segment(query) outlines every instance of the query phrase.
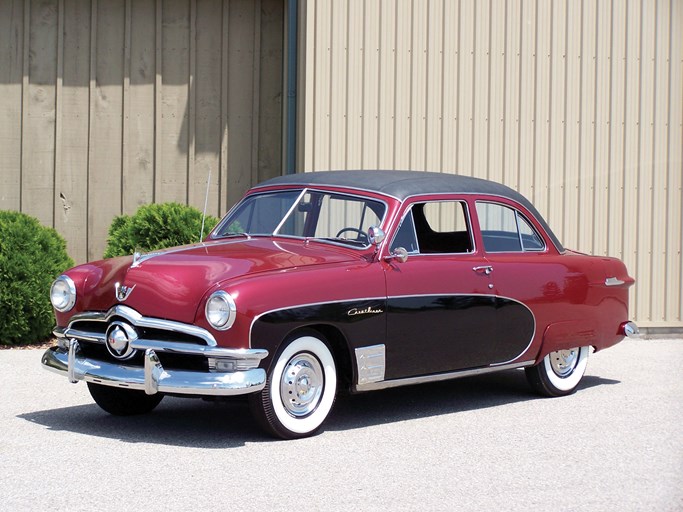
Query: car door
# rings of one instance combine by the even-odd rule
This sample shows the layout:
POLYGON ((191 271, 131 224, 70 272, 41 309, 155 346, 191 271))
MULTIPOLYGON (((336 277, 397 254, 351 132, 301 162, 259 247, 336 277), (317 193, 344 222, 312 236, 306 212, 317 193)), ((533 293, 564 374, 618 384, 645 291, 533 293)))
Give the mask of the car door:
POLYGON ((400 226, 389 245, 390 251, 401 246, 408 251, 408 260, 402 263, 395 259, 384 262, 387 287, 386 379, 431 374, 484 366, 506 358, 511 351, 505 348, 505 339, 500 339, 501 330, 495 323, 500 302, 494 294, 488 263, 483 254, 475 245, 468 203, 462 198, 434 201, 416 201, 406 206, 400 226))

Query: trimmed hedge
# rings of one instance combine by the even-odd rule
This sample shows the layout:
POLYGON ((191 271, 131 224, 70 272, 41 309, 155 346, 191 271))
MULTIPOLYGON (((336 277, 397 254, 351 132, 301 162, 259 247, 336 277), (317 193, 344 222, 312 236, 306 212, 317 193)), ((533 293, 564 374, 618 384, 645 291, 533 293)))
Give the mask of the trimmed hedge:
POLYGON ((55 321, 49 295, 51 285, 54 279, 75 263, 68 255, 64 239, 53 229, 41 225, 38 220, 25 214, 14 211, 0 211, 0 345, 25 345, 43 341, 50 337, 55 321))
MULTIPOLYGON (((108 244, 104 254, 105 258, 128 255, 132 254, 136 251, 146 252, 193 243, 200 241, 200 232, 202 221, 202 212, 193 207, 172 202, 159 204, 150 204, 140 207, 133 216, 123 215, 115 217, 110 227, 107 240, 108 244)), ((207 215, 201 239, 205 237, 218 222, 218 218, 207 215)))

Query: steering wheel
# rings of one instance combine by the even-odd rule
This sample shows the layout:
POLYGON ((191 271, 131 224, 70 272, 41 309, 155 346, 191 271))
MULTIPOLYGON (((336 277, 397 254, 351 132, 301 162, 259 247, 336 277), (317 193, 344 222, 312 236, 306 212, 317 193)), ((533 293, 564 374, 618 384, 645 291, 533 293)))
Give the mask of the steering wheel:
POLYGON ((362 242, 366 244, 370 242, 369 241, 367 234, 361 230, 353 227, 345 227, 338 231, 335 238, 339 238, 342 233, 349 231, 357 234, 356 240, 362 242))

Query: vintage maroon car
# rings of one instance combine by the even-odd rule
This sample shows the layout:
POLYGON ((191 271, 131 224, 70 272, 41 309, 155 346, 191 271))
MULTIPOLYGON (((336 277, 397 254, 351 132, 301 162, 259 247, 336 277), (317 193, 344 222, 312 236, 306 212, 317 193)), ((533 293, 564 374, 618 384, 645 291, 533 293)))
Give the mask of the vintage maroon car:
POLYGON ((147 254, 103 260, 74 267, 55 281, 50 296, 56 311, 58 346, 45 351, 42 364, 74 381, 85 380, 96 403, 111 414, 123 415, 150 412, 165 395, 220 397, 248 394, 255 418, 270 433, 287 439, 315 433, 329 414, 339 389, 359 392, 524 367, 531 386, 543 395, 556 396, 574 393, 585 370, 590 349, 602 350, 637 332, 637 326, 628 320, 628 288, 634 283, 621 260, 590 256, 565 249, 530 202, 504 185, 469 177, 406 171, 345 171, 300 174, 272 179, 251 189, 202 243, 147 254))

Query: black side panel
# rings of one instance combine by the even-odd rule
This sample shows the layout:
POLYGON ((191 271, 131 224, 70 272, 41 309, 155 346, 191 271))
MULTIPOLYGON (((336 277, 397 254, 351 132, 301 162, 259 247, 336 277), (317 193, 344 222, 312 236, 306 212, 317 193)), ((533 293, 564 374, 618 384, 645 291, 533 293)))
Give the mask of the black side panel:
POLYGON ((386 315, 386 301, 382 299, 372 299, 330 303, 302 306, 279 310, 264 314, 255 321, 252 327, 251 346, 255 348, 265 348, 270 352, 268 357, 260 367, 269 368, 272 358, 282 341, 294 330, 315 324, 334 327, 343 334, 350 346, 351 351, 357 347, 385 343, 386 315))
POLYGON ((535 326, 533 315, 529 309, 519 302, 494 296, 464 295, 392 297, 388 302, 388 336, 386 346, 387 360, 386 379, 429 374, 485 366, 492 364, 506 362, 520 355, 529 344, 534 334, 535 326))

